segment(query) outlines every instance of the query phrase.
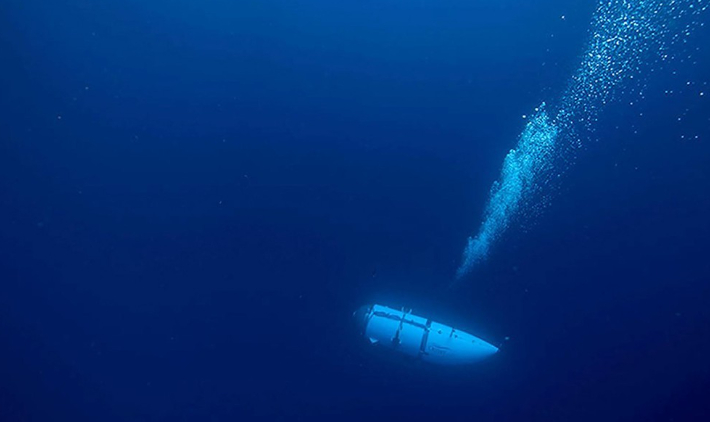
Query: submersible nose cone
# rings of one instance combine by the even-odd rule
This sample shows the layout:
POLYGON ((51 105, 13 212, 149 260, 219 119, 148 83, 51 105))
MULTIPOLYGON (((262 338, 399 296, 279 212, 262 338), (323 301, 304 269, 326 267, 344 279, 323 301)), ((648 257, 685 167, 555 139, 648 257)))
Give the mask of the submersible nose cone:
POLYGON ((482 348, 482 353, 486 354, 489 356, 496 354, 499 350, 499 348, 491 344, 486 342, 482 342, 484 346, 482 348))

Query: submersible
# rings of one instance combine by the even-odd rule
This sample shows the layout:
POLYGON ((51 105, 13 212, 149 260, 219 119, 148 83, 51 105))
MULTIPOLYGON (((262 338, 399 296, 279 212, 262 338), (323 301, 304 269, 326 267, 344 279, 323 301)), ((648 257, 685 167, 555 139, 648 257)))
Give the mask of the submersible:
POLYGON ((420 316, 413 315, 410 310, 397 310, 381 305, 368 305, 360 308, 353 314, 363 336, 373 343, 434 364, 451 365, 473 363, 484 359, 496 353, 498 348, 477 337, 465 332, 420 316))

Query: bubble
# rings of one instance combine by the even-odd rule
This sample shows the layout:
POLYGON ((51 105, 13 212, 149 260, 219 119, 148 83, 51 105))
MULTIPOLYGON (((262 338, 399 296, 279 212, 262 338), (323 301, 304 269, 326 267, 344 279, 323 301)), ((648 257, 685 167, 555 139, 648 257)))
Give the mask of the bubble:
POLYGON ((546 173, 551 163, 551 159, 558 130, 550 121, 543 104, 538 109, 537 113, 531 117, 519 139, 516 149, 512 149, 505 157, 499 180, 493 184, 485 213, 485 218, 477 236, 469 239, 464 255, 463 262, 457 272, 459 278, 465 275, 481 261, 485 259, 491 246, 509 225, 511 220, 519 210, 524 199, 534 193, 541 185, 540 176, 546 173))
MULTIPOLYGON (((481 225, 475 237, 469 237, 456 278, 461 279, 487 258, 492 247, 515 220, 522 215, 536 215, 548 205, 552 185, 575 161, 575 155, 593 130, 601 111, 606 105, 623 96, 627 96, 630 106, 635 104, 634 98, 644 99, 645 85, 645 72, 652 73, 657 65, 669 62, 677 55, 672 52, 673 46, 685 44, 689 35, 704 24, 697 17, 707 10, 710 0, 606 0, 600 2, 593 16, 587 44, 578 67, 569 80, 568 85, 557 106, 557 111, 548 113, 544 104, 531 116, 523 115, 528 121, 516 147, 506 155, 499 178, 492 186, 481 225)), ((665 90, 666 94, 673 94, 673 90, 665 90)))

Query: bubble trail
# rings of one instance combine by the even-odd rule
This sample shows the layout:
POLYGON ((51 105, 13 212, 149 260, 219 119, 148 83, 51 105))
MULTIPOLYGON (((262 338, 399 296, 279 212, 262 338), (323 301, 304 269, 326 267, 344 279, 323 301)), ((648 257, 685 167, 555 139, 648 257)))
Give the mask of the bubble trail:
POLYGON ((535 115, 529 121, 519 139, 517 148, 510 151, 506 156, 504 161, 500 179, 493 184, 485 213, 485 217, 478 234, 475 238, 469 238, 464 254, 464 260, 457 272, 457 278, 464 276, 469 270, 486 258, 491 245, 509 225, 512 217, 518 212, 524 198, 530 195, 540 186, 538 182, 539 176, 547 171, 551 161, 551 156, 558 133, 558 129, 550 121, 543 103, 537 110, 535 115))
POLYGON ((545 104, 538 108, 520 136, 516 147, 506 155, 499 178, 492 186, 481 225, 475 237, 469 237, 461 263, 456 273, 456 281, 460 281, 486 260, 491 249, 513 222, 545 206, 546 195, 543 191, 551 185, 552 179, 566 170, 574 160, 574 152, 582 146, 583 132, 591 132, 601 109, 618 96, 633 94, 643 97, 643 87, 638 88, 644 69, 654 64, 666 62, 674 58, 672 46, 685 43, 693 30, 704 24, 697 17, 707 10, 710 0, 606 0, 599 3, 592 20, 589 41, 579 66, 572 76, 555 112, 548 115, 545 104))

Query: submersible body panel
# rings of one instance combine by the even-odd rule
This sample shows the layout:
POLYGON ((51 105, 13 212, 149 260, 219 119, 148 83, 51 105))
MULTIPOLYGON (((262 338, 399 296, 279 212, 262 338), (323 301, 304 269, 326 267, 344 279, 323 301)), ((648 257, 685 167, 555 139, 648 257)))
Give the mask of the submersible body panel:
POLYGON ((353 314, 362 333, 371 343, 380 345, 427 362, 446 365, 466 364, 479 361, 496 353, 498 348, 475 336, 429 319, 413 315, 408 311, 400 311, 379 305, 362 306, 353 314))

